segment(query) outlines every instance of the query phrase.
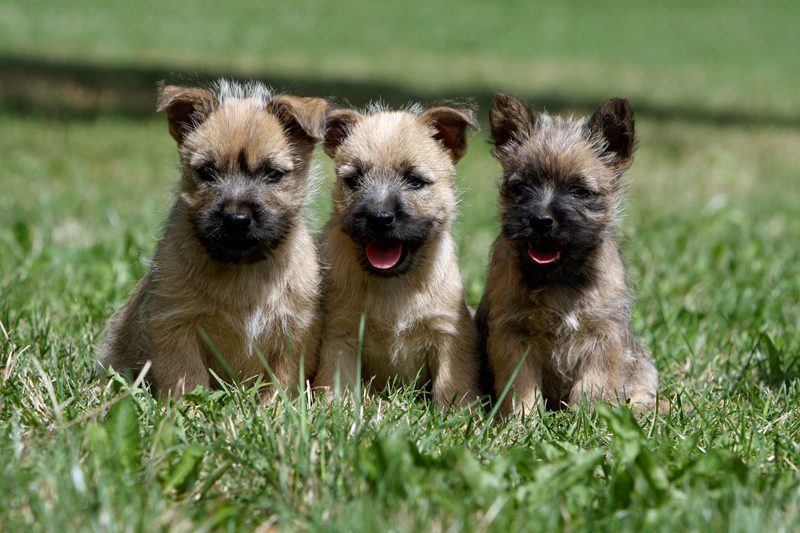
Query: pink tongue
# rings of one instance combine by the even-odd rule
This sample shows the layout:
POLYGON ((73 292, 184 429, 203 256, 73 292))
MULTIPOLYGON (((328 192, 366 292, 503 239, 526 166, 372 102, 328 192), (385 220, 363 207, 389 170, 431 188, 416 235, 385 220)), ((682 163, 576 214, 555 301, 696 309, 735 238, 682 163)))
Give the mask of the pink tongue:
POLYGON ((540 249, 529 247, 528 252, 529 256, 535 263, 544 265, 552 263, 559 259, 560 255, 560 251, 556 250, 540 249))
POLYGON ((374 239, 366 248, 366 253, 369 263, 374 267, 380 269, 389 269, 395 266, 401 258, 403 246, 402 242, 396 239, 374 239))

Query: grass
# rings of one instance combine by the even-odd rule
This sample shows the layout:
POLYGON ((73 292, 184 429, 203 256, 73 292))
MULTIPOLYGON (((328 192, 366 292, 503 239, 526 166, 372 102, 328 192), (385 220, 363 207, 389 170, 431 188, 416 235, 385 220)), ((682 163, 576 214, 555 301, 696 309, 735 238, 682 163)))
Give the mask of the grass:
MULTIPOLYGON (((797 170, 800 166, 796 60, 798 7, 793 4, 675 3, 656 6, 638 2, 613 9, 588 2, 529 7, 520 1, 502 11, 485 2, 455 10, 435 3, 273 5, 200 3, 95 3, 84 0, 69 3, 0 3, 0 314, 0 530, 169 530, 280 528, 339 530, 662 529, 793 530, 800 524, 800 422, 796 407, 800 384, 800 267, 797 170), (408 99, 474 95, 483 109, 494 88, 513 90, 558 111, 585 111, 612 94, 629 95, 638 112, 639 147, 630 178, 630 198, 621 238, 636 293, 633 328, 655 356, 672 411, 635 420, 625 408, 565 411, 496 423, 465 413, 442 415, 404 389, 365 397, 360 404, 328 407, 283 399, 264 407, 252 389, 195 393, 180 404, 160 405, 145 391, 116 380, 92 381, 93 350, 105 321, 145 271, 169 203, 175 176, 175 151, 162 117, 153 114, 153 81, 167 72, 194 73, 203 78, 222 73, 266 78, 310 92, 338 93, 358 103, 379 94, 395 105, 408 99)), ((482 293, 489 247, 497 231, 495 209, 497 170, 482 132, 471 139, 470 153, 458 166, 463 196, 457 230, 468 301, 475 305, 482 293)), ((328 202, 324 189, 314 207, 317 224, 324 220, 328 202)), ((322 173, 331 176, 325 156, 319 152, 322 173)))

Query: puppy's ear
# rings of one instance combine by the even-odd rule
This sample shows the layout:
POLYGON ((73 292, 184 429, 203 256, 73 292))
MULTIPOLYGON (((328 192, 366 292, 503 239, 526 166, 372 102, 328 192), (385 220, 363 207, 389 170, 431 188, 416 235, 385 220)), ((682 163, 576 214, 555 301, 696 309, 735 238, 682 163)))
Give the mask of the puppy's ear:
POLYGON ((364 117, 354 109, 335 109, 328 114, 325 126, 324 139, 324 147, 325 153, 333 159, 338 148, 351 132, 356 123, 364 117))
POLYGON ((490 110, 490 119, 492 140, 495 147, 495 154, 503 147, 516 139, 522 140, 531 133, 533 126, 533 119, 531 111, 528 105, 518 98, 512 95, 503 93, 495 93, 490 110))
POLYGON ((480 130, 474 110, 466 108, 436 107, 424 112, 420 118, 435 129, 434 138, 441 143, 448 152, 453 162, 458 162, 465 154, 467 150, 467 129, 480 130))
POLYGON ((187 134, 206 119, 214 108, 215 98, 212 92, 206 89, 193 87, 184 87, 172 85, 165 85, 160 90, 157 107, 157 111, 166 111, 171 136, 181 145, 187 134))
POLYGON ((598 139, 605 139, 605 152, 615 155, 612 165, 617 171, 625 171, 630 167, 634 148, 634 120, 632 108, 626 99, 618 98, 613 98, 601 105, 590 118, 588 125, 591 136, 598 139))
POLYGON ((298 136, 313 143, 320 141, 324 135, 325 120, 328 104, 325 99, 312 97, 302 97, 286 95, 278 95, 271 99, 267 105, 268 110, 279 118, 285 129, 290 135, 298 136))

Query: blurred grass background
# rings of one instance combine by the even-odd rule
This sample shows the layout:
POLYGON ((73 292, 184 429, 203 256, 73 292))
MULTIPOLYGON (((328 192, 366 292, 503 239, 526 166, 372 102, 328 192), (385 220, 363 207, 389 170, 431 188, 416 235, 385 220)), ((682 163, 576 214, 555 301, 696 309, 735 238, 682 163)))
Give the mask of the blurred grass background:
MULTIPOLYGON (((98 335, 108 315, 124 301, 136 280, 145 272, 171 198, 177 156, 163 117, 154 112, 156 83, 163 79, 193 83, 224 77, 261 80, 280 90, 327 96, 359 106, 377 98, 396 106, 409 102, 470 101, 479 105, 484 131, 472 137, 470 151, 458 168, 464 194, 457 228, 469 303, 476 304, 482 292, 489 247, 497 231, 495 204, 499 169, 487 146, 487 106, 495 90, 509 91, 550 112, 586 114, 610 96, 629 97, 637 116, 639 146, 630 176, 630 199, 621 237, 637 295, 633 327, 656 357, 667 395, 686 395, 692 413, 650 422, 648 446, 659 447, 659 460, 679 471, 683 455, 658 443, 659 434, 673 443, 695 433, 700 443, 687 454, 694 461, 700 450, 722 449, 748 464, 760 485, 729 488, 759 509, 741 524, 786 526, 797 522, 798 483, 780 485, 784 499, 766 500, 777 479, 792 479, 800 460, 796 406, 800 354, 800 185, 800 3, 785 1, 704 1, 430 2, 335 2, 89 1, 0 1, 0 321, 5 332, 0 408, 7 437, 0 437, 7 490, 25 510, 14 523, 64 519, 88 525, 53 502, 51 490, 70 478, 59 475, 65 457, 84 465, 80 432, 70 446, 48 455, 45 428, 59 427, 44 379, 27 357, 33 354, 53 379, 55 402, 76 417, 98 404, 101 393, 86 385, 98 335)), ((733 502, 699 495, 696 503, 728 526, 733 502)), ((410 512, 406 525, 436 515, 443 525, 457 523, 464 510, 410 512)), ((549 425, 578 423, 570 413, 558 413, 523 438, 547 441, 549 425)), ((315 202, 318 223, 324 221, 328 200, 325 188, 315 202)), ((505 453, 507 442, 499 439, 495 450, 474 452, 483 460, 505 453)), ((627 510, 639 519, 677 515, 646 515, 647 502, 627 510)), ((248 495, 216 496, 253 510, 248 495)), ((389 507, 363 508, 390 520, 397 517, 389 507)), ((576 446, 611 446, 561 435, 576 446)), ((322 151, 316 155, 326 179, 332 174, 322 151)), ((178 500, 174 513, 199 519, 178 500)), ((352 508, 344 499, 336 515, 345 519, 352 508)), ((582 523, 559 518, 541 510, 563 527, 582 523)), ((337 494, 320 489, 316 496, 323 503, 337 494)), ((609 510, 593 509, 599 518, 614 518, 609 510)), ((598 493, 614 489, 595 478, 598 493)), ((157 499, 150 512, 172 504, 157 499)), ((152 438, 153 426, 144 425, 142 434, 152 438)), ((355 483, 351 498, 365 497, 355 483)), ((295 517, 297 525, 320 524, 295 517)), ((291 497, 282 517, 291 516, 291 497)), ((410 440, 423 438, 412 427, 410 440)))

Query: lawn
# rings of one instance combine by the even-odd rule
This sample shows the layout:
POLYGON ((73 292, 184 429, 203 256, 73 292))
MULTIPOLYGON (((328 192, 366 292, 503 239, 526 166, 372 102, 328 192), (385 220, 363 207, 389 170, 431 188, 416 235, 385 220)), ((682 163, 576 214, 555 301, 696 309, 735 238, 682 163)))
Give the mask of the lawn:
MULTIPOLYGON (((597 2, 396 2, 161 2, 0 0, 0 487, 0 530, 202 530, 206 529, 443 530, 794 530, 800 526, 800 218, 800 59, 800 4, 787 2, 621 2, 610 8, 597 2), (169 406, 121 381, 91 380, 96 343, 106 320, 145 272, 175 185, 176 151, 163 117, 153 111, 158 79, 203 80, 224 76, 263 81, 302 93, 335 96, 359 105, 377 97, 397 106, 409 101, 470 100, 480 106, 484 131, 470 138, 470 152, 457 168, 463 193, 457 230, 468 302, 475 305, 482 294, 489 249, 498 229, 495 207, 499 170, 486 141, 487 104, 494 90, 508 90, 554 112, 587 113, 609 96, 628 96, 637 112, 638 144, 620 239, 636 295, 633 329, 655 356, 671 411, 635 419, 626 408, 548 412, 502 422, 467 413, 440 414, 407 390, 365 395, 356 405, 324 406, 286 399, 262 406, 253 390, 206 391, 169 406)), ((328 190, 323 187, 310 213, 317 228, 327 216, 328 190)), ((315 157, 328 180, 331 168, 320 149, 315 157)))

